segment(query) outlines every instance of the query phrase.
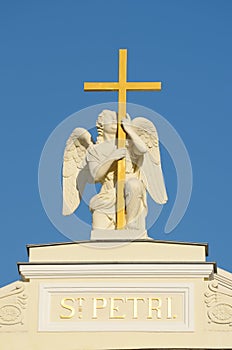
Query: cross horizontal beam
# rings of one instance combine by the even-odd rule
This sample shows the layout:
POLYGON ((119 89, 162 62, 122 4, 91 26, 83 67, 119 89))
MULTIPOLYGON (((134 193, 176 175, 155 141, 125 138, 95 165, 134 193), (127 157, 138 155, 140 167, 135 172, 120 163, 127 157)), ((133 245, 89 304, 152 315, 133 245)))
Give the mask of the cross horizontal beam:
POLYGON ((84 83, 84 90, 87 91, 119 91, 120 89, 124 89, 128 91, 160 91, 161 89, 161 82, 127 82, 123 83, 115 82, 88 82, 84 83))

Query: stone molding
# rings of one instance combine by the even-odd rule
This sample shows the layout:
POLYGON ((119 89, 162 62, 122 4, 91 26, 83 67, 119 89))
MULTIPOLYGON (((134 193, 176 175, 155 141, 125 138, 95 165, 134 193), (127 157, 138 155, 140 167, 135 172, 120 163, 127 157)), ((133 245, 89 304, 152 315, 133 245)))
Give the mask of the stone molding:
POLYGON ((219 269, 219 273, 214 275, 214 280, 207 284, 208 289, 205 293, 205 302, 207 309, 208 324, 214 324, 219 326, 219 327, 223 326, 230 327, 230 332, 232 329, 232 280, 229 278, 230 274, 223 271, 223 270, 219 269))
POLYGON ((24 279, 42 279, 46 278, 53 279, 65 278, 63 279, 74 278, 94 278, 99 277, 99 278, 108 276, 111 278, 125 277, 126 278, 130 277, 137 278, 151 277, 152 278, 156 277, 169 278, 204 278, 211 279, 213 275, 215 267, 213 263, 197 263, 199 264, 191 263, 167 263, 169 264, 161 263, 150 263, 146 264, 137 263, 129 264, 131 263, 101 264, 36 264, 32 264, 19 264, 19 272, 24 279))
POLYGON ((0 331, 14 331, 16 326, 19 330, 24 324, 25 314, 25 310, 27 306, 27 301, 28 297, 25 292, 25 285, 21 282, 16 282, 5 288, 2 288, 0 292, 0 331))

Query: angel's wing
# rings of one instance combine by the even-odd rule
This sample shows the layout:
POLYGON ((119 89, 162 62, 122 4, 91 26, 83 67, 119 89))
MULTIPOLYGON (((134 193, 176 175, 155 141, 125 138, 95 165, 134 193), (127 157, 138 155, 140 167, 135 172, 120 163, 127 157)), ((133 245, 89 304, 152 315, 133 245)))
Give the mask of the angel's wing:
POLYGON ((63 160, 63 215, 70 215, 76 210, 79 205, 84 188, 89 179, 89 173, 86 161, 86 153, 88 148, 92 143, 91 137, 90 133, 86 129, 81 128, 74 129, 66 143, 63 160))
POLYGON ((144 183, 147 190, 155 202, 162 204, 166 203, 168 199, 165 186, 161 165, 160 155, 158 134, 156 128, 153 123, 149 120, 142 117, 138 117, 132 120, 132 125, 134 129, 137 134, 147 146, 147 151, 144 156, 143 162, 140 169, 141 174, 141 178, 144 183))

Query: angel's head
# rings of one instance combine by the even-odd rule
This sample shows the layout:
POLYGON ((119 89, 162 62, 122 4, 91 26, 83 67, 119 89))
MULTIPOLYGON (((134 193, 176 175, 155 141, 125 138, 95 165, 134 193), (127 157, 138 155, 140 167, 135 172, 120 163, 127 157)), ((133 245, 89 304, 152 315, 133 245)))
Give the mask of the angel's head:
POLYGON ((115 111, 107 110, 103 110, 99 115, 96 124, 97 129, 98 133, 97 143, 101 143, 102 142, 107 138, 112 138, 116 137, 117 129, 117 114, 115 111))

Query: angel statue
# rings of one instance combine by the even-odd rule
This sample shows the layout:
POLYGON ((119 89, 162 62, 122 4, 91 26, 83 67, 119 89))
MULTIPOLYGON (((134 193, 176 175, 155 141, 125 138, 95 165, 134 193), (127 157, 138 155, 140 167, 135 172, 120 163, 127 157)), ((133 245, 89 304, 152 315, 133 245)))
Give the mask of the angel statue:
POLYGON ((147 209, 146 192, 148 191, 153 200, 159 204, 163 204, 167 202, 167 195, 163 177, 160 158, 159 143, 157 131, 153 123, 144 117, 137 117, 131 120, 128 114, 122 121, 122 126, 126 134, 126 148, 117 148, 117 113, 109 110, 103 110, 99 115, 96 124, 98 135, 96 144, 93 143, 90 133, 86 130, 82 128, 75 128, 67 141, 64 153, 63 170, 63 215, 69 215, 73 213, 79 205, 84 188, 87 182, 94 183, 101 183, 101 191, 90 200, 89 206, 92 213, 92 230, 100 229, 116 230, 116 203, 117 161, 124 158, 126 163, 125 172, 125 183, 124 188, 126 229, 137 230, 145 230, 145 220, 147 213, 147 209))

